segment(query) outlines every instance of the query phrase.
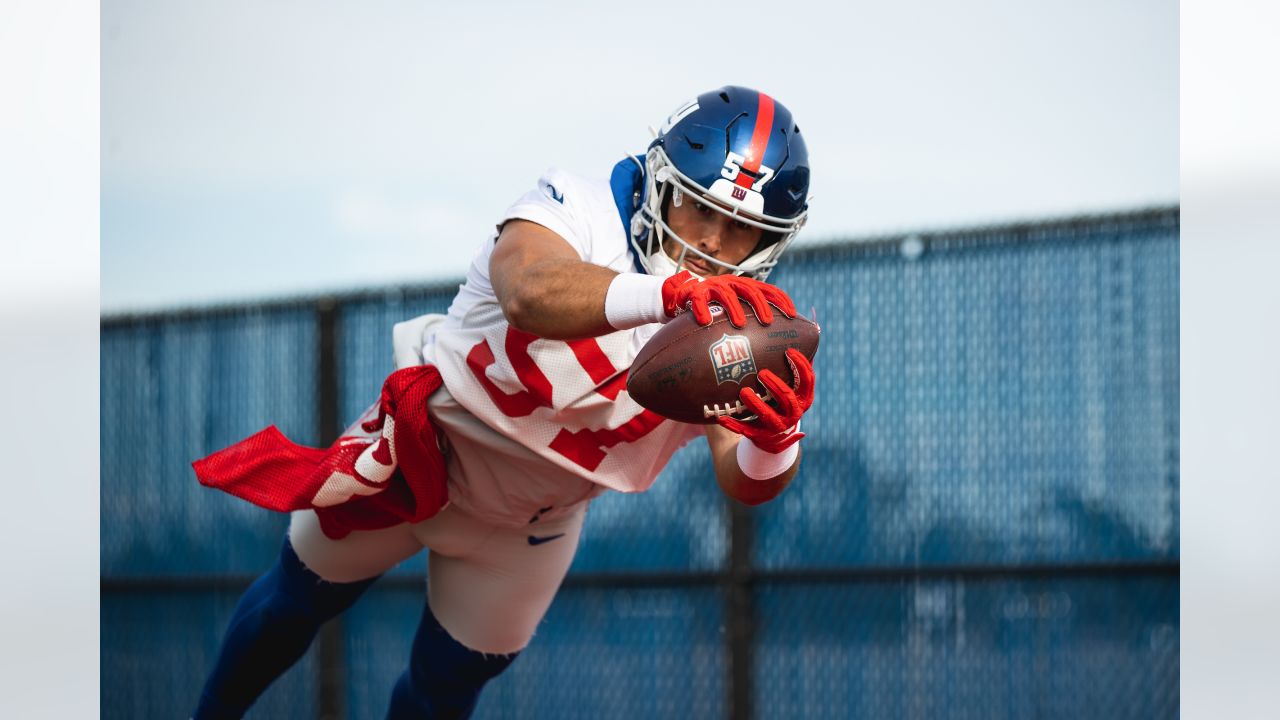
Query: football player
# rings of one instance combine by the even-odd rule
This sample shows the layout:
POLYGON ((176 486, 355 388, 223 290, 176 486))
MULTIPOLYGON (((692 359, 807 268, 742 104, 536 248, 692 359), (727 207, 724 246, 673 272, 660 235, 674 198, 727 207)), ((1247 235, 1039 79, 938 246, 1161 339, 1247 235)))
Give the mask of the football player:
POLYGON ((394 685, 388 718, 460 718, 469 716, 485 683, 503 671, 529 642, 572 562, 589 501, 607 489, 637 493, 648 489, 675 451, 701 434, 709 441, 717 483, 728 496, 753 506, 778 496, 798 470, 801 417, 812 403, 814 376, 807 358, 791 350, 792 377, 788 382, 766 370, 758 377, 773 397, 766 403, 749 387, 740 392, 747 413, 704 426, 677 423, 638 406, 624 391, 627 368, 648 338, 677 313, 690 311, 701 324, 711 323, 710 303, 719 304, 735 326, 745 325, 744 303, 766 324, 777 311, 794 317, 796 309, 785 293, 764 281, 807 217, 809 166, 805 143, 789 110, 764 93, 733 85, 702 94, 671 114, 644 155, 619 161, 608 181, 595 181, 552 169, 508 209, 475 257, 446 316, 422 316, 394 328, 396 367, 434 364, 445 383, 428 400, 429 415, 442 433, 449 504, 428 520, 329 538, 312 510, 295 511, 278 561, 240 599, 194 717, 240 718, 272 680, 302 656, 321 624, 350 606, 378 576, 425 547, 429 549, 429 589, 407 669, 394 685))

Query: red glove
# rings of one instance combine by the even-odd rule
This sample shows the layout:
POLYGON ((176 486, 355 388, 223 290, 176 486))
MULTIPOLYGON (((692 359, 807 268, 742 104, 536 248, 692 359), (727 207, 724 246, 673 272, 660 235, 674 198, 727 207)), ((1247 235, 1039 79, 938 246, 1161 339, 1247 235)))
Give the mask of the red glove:
POLYGON ((662 284, 662 297, 665 314, 673 319, 687 305, 700 325, 709 325, 713 320, 708 304, 714 301, 724 308, 732 325, 738 328, 744 327, 747 321, 740 301, 745 300, 754 310, 757 317, 762 324, 769 325, 773 320, 770 302, 788 317, 795 317, 797 313, 795 306, 787 294, 777 287, 749 278, 733 275, 724 275, 701 279, 686 270, 673 275, 662 284))
POLYGON ((766 369, 759 372, 759 380, 767 389, 778 406, 778 411, 759 396, 753 388, 745 387, 740 391, 740 399, 747 408, 758 417, 750 421, 744 421, 726 416, 717 418, 718 424, 731 431, 749 438, 757 447, 771 453, 780 453, 804 437, 804 433, 794 430, 802 416, 812 405, 814 398, 815 376, 811 363, 800 351, 793 348, 785 351, 795 381, 793 386, 788 386, 778 375, 766 369))

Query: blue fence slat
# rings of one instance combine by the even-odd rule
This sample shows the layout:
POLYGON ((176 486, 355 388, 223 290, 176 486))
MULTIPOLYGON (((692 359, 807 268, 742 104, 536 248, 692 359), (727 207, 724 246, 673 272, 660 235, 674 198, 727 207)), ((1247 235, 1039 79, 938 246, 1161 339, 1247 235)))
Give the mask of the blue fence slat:
MULTIPOLYGON (((205 679, 213 665, 222 634, 234 608, 238 593, 220 592, 188 592, 166 593, 130 591, 104 594, 101 603, 101 717, 105 720, 136 720, 140 718, 187 718, 193 712, 205 679)), ((256 719, 317 717, 315 680, 317 673, 314 648, 265 692, 246 717, 250 720, 256 719)))
POLYGON ((893 250, 844 246, 790 258, 776 278, 802 305, 815 304, 824 330, 816 364, 819 380, 818 400, 805 420, 805 458, 800 475, 782 498, 760 509, 756 562, 768 568, 794 567, 1062 563, 1176 558, 1178 545, 1177 230, 1158 224, 1105 233, 1049 235, 1030 240, 967 244, 963 238, 933 244, 920 259, 908 259, 893 250))
POLYGON ((286 519, 198 485, 189 463, 274 423, 297 442, 315 444, 317 345, 314 314, 306 305, 267 313, 254 311, 138 324, 103 330, 101 344, 101 567, 104 575, 171 575, 261 571, 274 557, 286 519))
MULTIPOLYGON (((712 718, 724 716, 726 661, 722 636, 722 598, 717 590, 696 588, 615 590, 564 588, 556 597, 534 640, 511 667, 488 685, 477 708, 476 719, 537 720, 548 718, 712 718)), ((347 614, 350 718, 383 718, 393 684, 406 665, 412 634, 425 600, 421 592, 373 591, 347 614)))
POLYGON ((1179 610, 1177 577, 1024 580, 992 579, 863 582, 857 585, 769 585, 758 591, 759 626, 753 688, 758 717, 848 718, 971 718, 978 720, 1037 718, 1139 719, 1177 717, 1179 670, 1179 610))

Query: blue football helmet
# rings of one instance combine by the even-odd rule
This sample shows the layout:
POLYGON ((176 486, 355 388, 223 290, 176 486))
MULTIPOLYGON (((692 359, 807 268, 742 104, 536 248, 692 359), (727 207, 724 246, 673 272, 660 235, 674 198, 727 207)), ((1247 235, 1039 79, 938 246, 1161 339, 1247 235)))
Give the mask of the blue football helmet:
POLYGON ((642 265, 653 275, 671 275, 689 252, 706 262, 763 281, 806 220, 810 170, 805 142, 789 111, 764 93, 744 87, 728 86, 702 94, 679 107, 666 121, 646 152, 644 188, 639 208, 632 219, 631 239, 642 265), (672 231, 663 214, 669 197, 677 206, 687 197, 735 220, 763 230, 762 239, 749 256, 736 265, 706 255, 672 231), (674 259, 662 250, 664 241, 677 243, 678 254, 674 259))

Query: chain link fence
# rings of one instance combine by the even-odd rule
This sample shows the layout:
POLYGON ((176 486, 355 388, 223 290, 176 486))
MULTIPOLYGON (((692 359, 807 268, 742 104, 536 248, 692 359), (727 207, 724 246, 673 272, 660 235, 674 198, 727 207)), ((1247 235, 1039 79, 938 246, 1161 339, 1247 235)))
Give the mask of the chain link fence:
MULTIPOLYGON (((1178 714, 1178 209, 1164 209, 793 248, 772 278, 805 309, 812 305, 823 328, 817 402, 807 418, 802 474, 778 500, 757 508, 734 507, 718 492, 703 443, 682 450, 649 493, 629 496, 608 493, 593 503, 573 570, 529 649, 481 698, 479 718, 933 718, 1151 718, 1178 714)), ((197 485, 188 463, 274 422, 294 441, 321 445, 364 409, 391 370, 390 333, 394 321, 447 308, 456 284, 103 319, 101 338, 102 715, 108 718, 183 717, 191 710, 239 592, 274 559, 288 519, 197 485)), ((382 717, 393 682, 404 666, 425 593, 424 557, 420 555, 387 574, 255 707, 251 717, 382 717)))

